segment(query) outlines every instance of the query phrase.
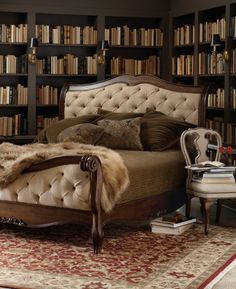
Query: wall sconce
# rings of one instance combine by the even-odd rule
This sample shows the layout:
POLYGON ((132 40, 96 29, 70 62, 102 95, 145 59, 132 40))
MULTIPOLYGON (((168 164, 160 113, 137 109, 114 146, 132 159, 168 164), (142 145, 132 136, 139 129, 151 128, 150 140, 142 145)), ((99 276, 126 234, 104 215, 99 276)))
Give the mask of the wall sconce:
POLYGON ((100 49, 98 53, 97 60, 98 64, 104 64, 105 62, 106 52, 109 48, 109 46, 108 41, 104 40, 102 40, 101 43, 100 49))
POLYGON ((31 64, 35 64, 36 60, 36 49, 38 46, 38 39, 33 37, 31 37, 30 44, 30 48, 32 51, 32 53, 29 53, 28 56, 28 62, 31 64))
MULTIPOLYGON (((217 57, 217 53, 216 48, 217 46, 221 46, 222 44, 220 39, 220 35, 218 34, 212 34, 211 41, 211 46, 213 46, 213 50, 212 54, 215 58, 217 57)), ((227 50, 224 50, 222 55, 221 57, 216 59, 216 62, 221 61, 228 62, 229 60, 229 54, 227 50)))

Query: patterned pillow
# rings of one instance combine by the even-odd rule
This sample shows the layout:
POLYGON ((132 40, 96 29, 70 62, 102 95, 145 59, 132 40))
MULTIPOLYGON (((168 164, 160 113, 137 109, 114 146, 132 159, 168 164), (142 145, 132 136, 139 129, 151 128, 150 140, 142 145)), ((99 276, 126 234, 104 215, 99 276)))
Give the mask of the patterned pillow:
POLYGON ((59 134, 57 138, 58 142, 67 142, 65 141, 77 142, 87 144, 94 144, 97 142, 104 132, 104 128, 98 126, 93 124, 88 123, 84 123, 82 124, 78 124, 65 129, 59 134))
POLYGON ((104 133, 101 137, 96 144, 99 145, 115 149, 138 150, 144 150, 140 138, 140 118, 135 118, 133 119, 127 119, 119 121, 116 120, 104 119, 97 122, 97 126, 104 128, 104 133))

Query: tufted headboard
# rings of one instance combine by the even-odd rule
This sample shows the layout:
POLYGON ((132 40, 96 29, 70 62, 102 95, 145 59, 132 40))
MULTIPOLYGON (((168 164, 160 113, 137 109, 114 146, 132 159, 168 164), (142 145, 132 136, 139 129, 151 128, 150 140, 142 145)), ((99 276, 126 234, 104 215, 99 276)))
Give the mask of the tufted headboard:
POLYGON ((59 119, 77 117, 86 114, 92 114, 97 113, 97 109, 100 108, 107 110, 119 112, 138 112, 145 113, 147 108, 154 109, 162 112, 173 117, 179 118, 191 123, 201 126, 205 126, 205 121, 206 101, 209 87, 205 87, 174 84, 153 76, 136 76, 125 75, 95 83, 87 84, 70 84, 64 85, 61 92, 59 110, 59 119))

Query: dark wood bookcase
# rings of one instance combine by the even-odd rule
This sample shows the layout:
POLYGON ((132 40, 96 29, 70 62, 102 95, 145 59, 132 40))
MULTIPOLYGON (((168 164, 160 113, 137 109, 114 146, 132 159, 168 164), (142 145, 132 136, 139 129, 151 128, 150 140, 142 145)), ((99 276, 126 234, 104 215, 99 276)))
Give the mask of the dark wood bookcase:
POLYGON ((175 82, 188 83, 198 85, 202 85, 209 83, 213 83, 213 89, 208 99, 207 119, 206 126, 215 129, 220 132, 223 138, 223 142, 227 145, 231 145, 236 146, 236 102, 235 89, 236 85, 235 76, 235 54, 236 42, 235 27, 236 3, 231 3, 228 0, 227 3, 221 4, 222 1, 216 1, 220 3, 215 5, 209 3, 205 3, 205 9, 203 3, 193 5, 193 8, 188 7, 180 9, 173 9, 170 13, 170 19, 169 19, 171 35, 169 39, 170 45, 169 49, 172 61, 171 65, 172 69, 168 78, 175 82), (195 30, 194 43, 176 43, 175 37, 176 31, 182 29, 182 34, 185 28, 193 25, 195 30), (211 42, 211 35, 218 32, 220 36, 221 45, 216 47, 217 60, 213 59, 211 42), (192 55, 192 67, 193 71, 192 75, 188 75, 181 65, 188 66, 186 55, 192 55), (225 50, 229 53, 229 61, 223 60, 222 56, 225 50), (182 56, 182 61, 176 63, 176 59, 182 56), (177 73, 176 70, 185 72, 183 73, 177 73), (175 63, 176 68, 172 68, 175 63))
POLYGON ((26 57, 27 51, 27 13, 22 13, 0 12, 0 67, 1 74, 0 81, 0 113, 1 135, 5 136, 0 138, 4 139, 10 135, 14 124, 15 127, 14 134, 19 141, 27 141, 26 135, 29 135, 28 127, 28 123, 30 120, 28 110, 28 103, 27 99, 28 89, 28 65, 26 57), (22 90, 24 90, 24 100, 23 95, 22 90))

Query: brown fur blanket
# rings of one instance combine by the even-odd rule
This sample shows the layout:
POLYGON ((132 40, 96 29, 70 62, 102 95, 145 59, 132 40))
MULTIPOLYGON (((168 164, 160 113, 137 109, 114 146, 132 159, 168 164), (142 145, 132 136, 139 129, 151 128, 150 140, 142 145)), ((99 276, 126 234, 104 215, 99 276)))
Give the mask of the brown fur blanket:
POLYGON ((121 195, 129 185, 129 180, 128 171, 122 159, 119 154, 112 150, 104 147, 75 143, 71 143, 46 144, 35 143, 33 144, 20 146, 9 143, 4 143, 0 144, 0 187, 3 188, 12 182, 27 168, 34 164, 41 162, 41 161, 55 157, 69 155, 78 155, 89 154, 98 156, 102 164, 103 180, 103 188, 101 198, 101 204, 104 211, 109 212, 113 207, 121 195))

